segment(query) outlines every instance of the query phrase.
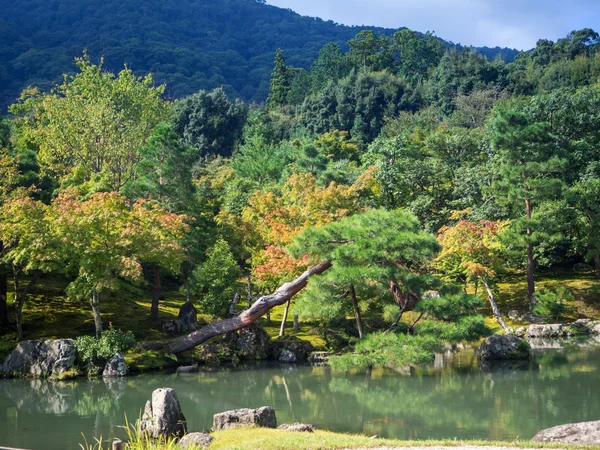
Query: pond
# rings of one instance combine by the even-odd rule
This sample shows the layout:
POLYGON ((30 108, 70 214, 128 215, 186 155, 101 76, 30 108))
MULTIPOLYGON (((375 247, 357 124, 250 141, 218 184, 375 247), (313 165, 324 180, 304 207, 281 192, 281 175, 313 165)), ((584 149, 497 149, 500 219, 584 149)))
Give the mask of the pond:
POLYGON ((483 370, 478 368, 473 350, 437 357, 433 367, 400 370, 382 369, 369 373, 335 374, 328 367, 294 366, 275 364, 254 365, 236 369, 223 369, 186 376, 158 373, 136 376, 118 380, 87 380, 63 383, 26 380, 0 380, 0 445, 36 450, 76 450, 83 441, 82 432, 90 442, 94 436, 122 437, 125 413, 130 420, 137 419, 141 409, 153 390, 160 387, 170 387, 176 389, 191 432, 211 428, 212 414, 236 408, 270 405, 275 408, 279 423, 300 421, 338 432, 348 432, 402 439, 434 439, 449 438, 498 440, 529 439, 539 430, 559 424, 600 419, 599 370, 600 348, 567 347, 562 349, 537 351, 534 362, 519 370, 503 367, 483 370))

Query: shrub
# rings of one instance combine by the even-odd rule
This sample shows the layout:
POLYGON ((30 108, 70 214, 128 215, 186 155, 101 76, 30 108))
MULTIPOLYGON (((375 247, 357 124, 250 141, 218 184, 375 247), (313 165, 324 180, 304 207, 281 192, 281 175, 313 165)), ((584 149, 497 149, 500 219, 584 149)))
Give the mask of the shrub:
POLYGON ((75 345, 81 361, 87 364, 103 365, 111 359, 117 353, 123 353, 135 347, 136 343, 135 337, 131 331, 124 333, 120 330, 115 329, 111 323, 108 328, 102 332, 100 339, 90 336, 84 336, 78 337, 75 341, 75 345))
POLYGON ((569 290, 564 287, 558 287, 555 292, 546 292, 537 296, 538 303, 536 305, 533 310, 534 313, 544 318, 558 320, 565 315, 570 313, 574 308, 570 306, 567 303, 574 300, 574 296, 569 290))

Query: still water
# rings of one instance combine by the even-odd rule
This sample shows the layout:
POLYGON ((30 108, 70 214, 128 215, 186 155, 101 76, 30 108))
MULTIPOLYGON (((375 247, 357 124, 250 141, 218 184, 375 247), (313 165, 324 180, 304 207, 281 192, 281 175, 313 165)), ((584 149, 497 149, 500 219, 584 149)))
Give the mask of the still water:
POLYGON ((216 371, 184 376, 172 374, 151 374, 116 380, 98 380, 61 383, 25 380, 0 380, 0 445, 36 450, 78 449, 84 433, 90 441, 93 436, 122 437, 124 418, 135 419, 153 390, 160 387, 170 387, 176 389, 191 432, 210 428, 213 414, 235 408, 270 405, 275 408, 279 423, 299 421, 334 431, 359 433, 404 439, 450 438, 502 440, 529 439, 541 429, 564 423, 600 419, 600 348, 573 348, 538 352, 533 363, 520 370, 507 368, 479 369, 472 350, 437 358, 434 367, 407 370, 375 370, 371 373, 337 374, 325 367, 274 365, 247 366, 241 369, 216 371))

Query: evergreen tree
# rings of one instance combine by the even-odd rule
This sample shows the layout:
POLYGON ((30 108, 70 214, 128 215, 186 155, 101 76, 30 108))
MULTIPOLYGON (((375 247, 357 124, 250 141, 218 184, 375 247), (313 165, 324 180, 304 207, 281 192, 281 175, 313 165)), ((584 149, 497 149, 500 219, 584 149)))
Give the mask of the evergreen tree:
POLYGON ((278 48, 276 52, 274 63, 274 67, 271 78, 270 89, 270 93, 267 102, 268 108, 276 108, 287 104, 288 96, 290 92, 292 77, 292 70, 287 66, 283 50, 278 48))

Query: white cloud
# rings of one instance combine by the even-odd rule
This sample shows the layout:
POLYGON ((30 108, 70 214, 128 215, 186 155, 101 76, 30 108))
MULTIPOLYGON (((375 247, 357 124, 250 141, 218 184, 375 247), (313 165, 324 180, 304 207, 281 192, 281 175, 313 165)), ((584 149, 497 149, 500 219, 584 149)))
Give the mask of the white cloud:
POLYGON ((556 40, 573 30, 588 27, 594 28, 600 16, 600 2, 595 0, 392 0, 269 0, 270 4, 291 9, 303 15, 315 16, 349 25, 368 25, 395 28, 405 26, 422 32, 432 30, 439 36, 447 40, 466 45, 511 47, 522 49, 532 48, 537 40, 541 38, 556 40))

